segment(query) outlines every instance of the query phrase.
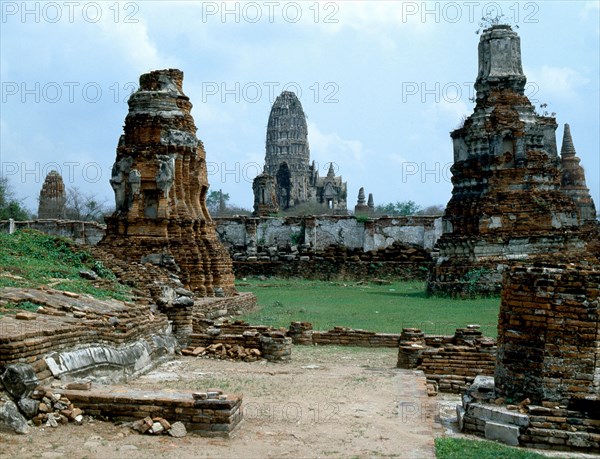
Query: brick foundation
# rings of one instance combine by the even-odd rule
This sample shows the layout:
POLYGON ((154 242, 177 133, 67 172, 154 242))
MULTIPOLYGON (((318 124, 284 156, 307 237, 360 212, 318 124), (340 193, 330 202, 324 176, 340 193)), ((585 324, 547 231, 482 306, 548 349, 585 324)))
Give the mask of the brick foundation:
POLYGON ((242 419, 242 395, 225 395, 226 399, 213 399, 197 400, 193 398, 192 393, 176 393, 164 391, 142 391, 120 387, 96 388, 91 391, 80 391, 55 389, 54 392, 65 395, 75 405, 84 410, 87 415, 106 417, 114 421, 133 421, 148 417, 161 417, 170 422, 180 421, 184 423, 188 432, 194 433, 203 436, 228 436, 235 429, 242 419))

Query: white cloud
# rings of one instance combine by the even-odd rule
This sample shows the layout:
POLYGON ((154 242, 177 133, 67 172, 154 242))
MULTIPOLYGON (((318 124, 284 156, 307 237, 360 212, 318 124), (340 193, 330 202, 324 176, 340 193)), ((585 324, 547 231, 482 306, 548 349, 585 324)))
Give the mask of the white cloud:
POLYGON ((118 46, 114 46, 113 50, 119 54, 140 73, 155 69, 159 67, 164 68, 170 66, 177 67, 177 62, 171 59, 166 61, 160 56, 156 46, 151 41, 148 34, 148 29, 144 22, 132 23, 116 23, 108 21, 101 21, 100 25, 104 34, 103 40, 113 44, 118 43, 118 46))
POLYGON ((365 155, 362 143, 356 140, 346 140, 341 138, 336 132, 330 133, 325 133, 321 132, 316 124, 308 122, 308 136, 311 153, 311 157, 322 164, 332 162, 340 164, 344 164, 353 163, 357 164, 362 163, 365 155))
POLYGON ((337 10, 330 6, 321 6, 320 23, 335 29, 336 27, 326 20, 338 20, 336 24, 338 30, 345 26, 364 31, 368 30, 374 31, 382 27, 407 28, 413 31, 423 31, 427 29, 428 21, 423 21, 420 5, 415 2, 398 2, 355 1, 351 2, 337 2, 337 10))
POLYGON ((564 100, 568 100, 577 97, 579 89, 585 86, 590 81, 577 71, 569 67, 556 67, 544 65, 539 69, 536 69, 527 71, 528 79, 529 84, 534 84, 546 94, 564 100))

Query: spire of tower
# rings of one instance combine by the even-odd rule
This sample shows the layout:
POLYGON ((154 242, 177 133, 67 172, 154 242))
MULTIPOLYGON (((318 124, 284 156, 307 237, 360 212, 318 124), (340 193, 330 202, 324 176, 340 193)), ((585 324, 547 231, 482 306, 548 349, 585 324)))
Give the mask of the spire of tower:
POLYGON ((329 178, 333 178, 335 177, 335 173, 334 169, 333 164, 334 163, 330 162, 329 171, 328 169, 327 177, 329 178))
POLYGON ((561 157, 570 156, 575 156, 576 154, 572 138, 570 131, 570 127, 568 123, 564 125, 564 130, 561 151, 561 157))
POLYGON ((371 193, 370 192, 368 198, 368 202, 367 204, 370 210, 373 211, 374 211, 375 208, 373 194, 371 193))
POLYGON ((366 203, 365 196, 364 187, 361 187, 359 190, 357 202, 358 205, 363 205, 366 203))

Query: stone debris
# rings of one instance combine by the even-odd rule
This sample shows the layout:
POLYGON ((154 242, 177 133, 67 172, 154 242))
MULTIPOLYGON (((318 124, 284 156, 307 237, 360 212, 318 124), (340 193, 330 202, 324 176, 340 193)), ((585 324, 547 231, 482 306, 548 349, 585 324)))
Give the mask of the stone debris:
POLYGON ((17 406, 12 400, 0 400, 0 422, 5 424, 18 434, 25 434, 29 433, 29 428, 27 424, 27 419, 22 415, 17 406))
POLYGON ((135 431, 141 434, 155 435, 168 434, 173 437, 178 438, 184 437, 187 433, 185 426, 182 422, 178 421, 172 424, 162 417, 148 417, 135 421, 131 424, 131 428, 135 431))
POLYGON ((198 357, 210 358, 226 360, 238 360, 248 362, 253 362, 261 359, 262 352, 256 348, 248 348, 235 344, 227 344, 217 343, 204 347, 200 346, 194 348, 190 347, 182 350, 183 355, 198 357))
POLYGON ((94 272, 89 270, 80 270, 79 272, 79 276, 84 279, 90 280, 94 281, 99 279, 99 275, 94 272))
POLYGON ((70 422, 79 425, 83 423, 83 410, 77 407, 65 396, 48 389, 36 389, 31 396, 33 400, 38 402, 38 409, 36 414, 32 418, 32 423, 37 426, 44 425, 56 428, 59 423, 66 424, 70 422))
POLYGON ((39 381, 33 369, 30 365, 23 363, 16 363, 14 364, 6 365, 5 370, 0 377, 0 381, 8 393, 16 400, 18 400, 24 397, 29 397, 38 385, 39 381))
POLYGON ((92 382, 88 380, 84 381, 76 381, 68 383, 65 385, 65 389, 70 390, 80 390, 85 391, 90 390, 92 386, 92 382))
POLYGON ((26 396, 22 396, 16 403, 6 398, 8 394, 2 399, 0 399, 0 422, 2 422, 18 433, 28 433, 29 429, 27 420, 30 419, 32 425, 39 426, 44 425, 48 427, 56 428, 60 424, 66 424, 70 422, 80 425, 83 421, 83 411, 72 404, 67 397, 54 393, 50 390, 38 388, 31 392, 26 396))
POLYGON ((167 433, 171 436, 175 438, 181 438, 186 436, 187 435, 187 431, 185 426, 182 422, 178 421, 173 423, 167 433))

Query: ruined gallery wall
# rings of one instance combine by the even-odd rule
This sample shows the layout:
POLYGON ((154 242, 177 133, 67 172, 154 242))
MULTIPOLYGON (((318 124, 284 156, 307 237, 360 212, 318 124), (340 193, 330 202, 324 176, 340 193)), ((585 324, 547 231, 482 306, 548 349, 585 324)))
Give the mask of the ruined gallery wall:
MULTIPOLYGON (((321 250, 333 244, 367 251, 387 248, 397 241, 418 245, 430 251, 442 232, 441 217, 425 216, 381 217, 364 222, 352 216, 320 216, 318 217, 263 217, 259 218, 243 217, 215 218, 216 229, 221 242, 230 247, 251 245, 251 240, 256 245, 277 246, 297 243, 302 234, 306 243, 310 243, 313 249, 321 250)), ((12 221, 12 231, 10 221, 0 221, 0 232, 13 232, 20 229, 29 228, 48 234, 67 237, 79 243, 96 244, 104 235, 106 226, 95 222, 85 222, 65 220, 12 221)))
POLYGON ((363 221, 352 216, 320 216, 316 217, 243 217, 215 218, 218 236, 226 246, 235 247, 259 245, 276 247, 303 242, 311 245, 313 250, 322 250, 331 245, 335 245, 367 251, 387 248, 397 241, 410 244, 415 244, 429 250, 433 249, 435 243, 442 234, 441 217, 426 216, 381 217, 363 221))
POLYGON ((96 222, 90 221, 58 220, 54 219, 40 219, 28 221, 20 221, 6 220, 0 221, 0 231, 11 234, 16 231, 24 229, 33 229, 49 235, 64 237, 74 240, 77 243, 82 243, 94 245, 101 240, 105 233, 105 225, 96 222))

